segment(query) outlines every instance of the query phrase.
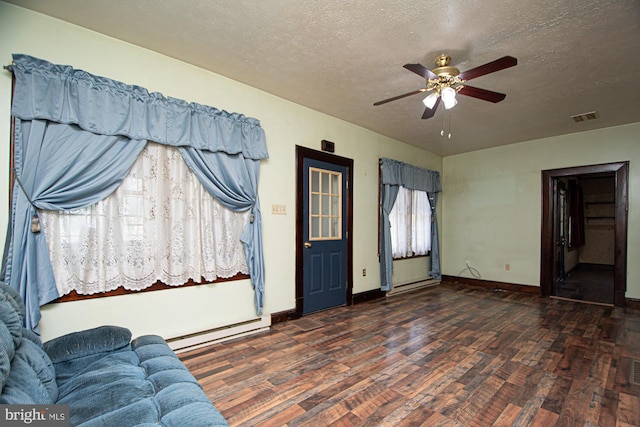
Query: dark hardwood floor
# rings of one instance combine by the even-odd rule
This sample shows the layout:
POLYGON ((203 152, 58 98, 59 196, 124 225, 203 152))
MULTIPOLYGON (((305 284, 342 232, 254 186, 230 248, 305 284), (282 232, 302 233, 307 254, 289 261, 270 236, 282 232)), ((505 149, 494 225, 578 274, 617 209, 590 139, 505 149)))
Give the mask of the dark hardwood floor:
POLYGON ((553 295, 564 298, 614 305, 614 265, 578 264, 575 268, 568 273, 567 277, 563 282, 554 284, 553 289, 553 295))
POLYGON ((630 377, 633 362, 640 359, 640 311, 603 306, 457 285, 441 285, 409 293, 318 313, 296 320, 277 324, 268 332, 184 353, 179 356, 204 387, 211 400, 233 426, 492 426, 640 426, 640 387, 630 377))

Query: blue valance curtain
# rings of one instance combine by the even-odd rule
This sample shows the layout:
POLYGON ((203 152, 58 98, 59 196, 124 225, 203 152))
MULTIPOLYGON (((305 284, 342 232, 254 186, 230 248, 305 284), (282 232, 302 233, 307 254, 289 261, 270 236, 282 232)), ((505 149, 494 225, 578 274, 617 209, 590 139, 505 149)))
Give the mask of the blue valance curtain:
POLYGON ((429 274, 432 278, 441 279, 438 231, 436 209, 438 194, 441 190, 440 176, 439 172, 425 169, 387 158, 381 158, 381 202, 380 247, 381 290, 388 291, 392 289, 393 258, 392 254, 389 216, 398 194, 400 186, 413 190, 426 191, 430 201, 432 213, 431 236, 431 250, 429 274))
POLYGON ((66 66, 57 65, 25 55, 14 55, 12 69, 16 79, 12 113, 16 120, 14 163, 18 180, 14 187, 9 229, 3 262, 2 279, 20 292, 27 306, 26 327, 34 329, 40 320, 40 306, 58 297, 46 243, 43 233, 32 233, 31 224, 39 209, 65 210, 88 206, 107 196, 119 186, 148 140, 179 147, 185 161, 211 194, 229 208, 238 211, 252 210, 252 220, 247 226, 242 239, 255 295, 256 311, 261 315, 264 292, 264 270, 261 233, 261 218, 257 192, 260 160, 268 157, 264 132, 257 119, 167 97, 66 66))

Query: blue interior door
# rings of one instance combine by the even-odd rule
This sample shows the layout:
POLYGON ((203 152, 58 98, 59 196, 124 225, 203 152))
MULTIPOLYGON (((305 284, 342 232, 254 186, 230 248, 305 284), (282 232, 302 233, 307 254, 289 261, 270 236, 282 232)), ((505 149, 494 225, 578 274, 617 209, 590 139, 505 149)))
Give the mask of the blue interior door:
POLYGON ((303 169, 303 242, 303 314, 306 314, 346 304, 347 282, 347 238, 346 203, 347 167, 305 158, 303 169))

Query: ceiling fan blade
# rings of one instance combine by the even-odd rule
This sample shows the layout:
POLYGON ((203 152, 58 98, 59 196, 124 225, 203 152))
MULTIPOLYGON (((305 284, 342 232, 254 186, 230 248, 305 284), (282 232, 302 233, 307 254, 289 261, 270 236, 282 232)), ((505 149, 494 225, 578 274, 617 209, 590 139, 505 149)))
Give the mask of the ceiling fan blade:
POLYGON ((428 80, 431 79, 438 79, 438 76, 430 70, 418 63, 416 64, 405 64, 403 67, 423 77, 428 80))
POLYGON ((400 95, 380 101, 377 102, 372 105, 376 106, 381 105, 390 102, 406 97, 420 93, 424 92, 428 89, 424 88, 422 88, 417 90, 400 95))
POLYGON ((499 102, 505 99, 506 94, 496 92, 470 86, 464 85, 459 91, 459 93, 468 96, 487 101, 495 103, 499 102))
POLYGON ((428 119, 434 116, 437 108, 438 108, 441 99, 439 96, 434 105, 433 108, 426 108, 422 116, 422 119, 428 119))
POLYGON ((513 57, 509 56, 504 56, 504 57, 488 63, 463 72, 459 74, 459 78, 463 80, 469 80, 491 73, 498 71, 517 65, 517 59, 513 57))

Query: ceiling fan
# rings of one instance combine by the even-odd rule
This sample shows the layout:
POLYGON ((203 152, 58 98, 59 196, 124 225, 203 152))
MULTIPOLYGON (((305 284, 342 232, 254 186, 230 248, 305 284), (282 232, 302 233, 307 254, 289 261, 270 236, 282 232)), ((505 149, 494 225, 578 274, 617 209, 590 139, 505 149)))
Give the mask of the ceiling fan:
POLYGON ((433 117, 441 99, 446 109, 451 108, 457 104, 455 97, 456 93, 495 103, 505 100, 506 94, 491 91, 466 85, 465 82, 472 79, 517 65, 517 59, 510 56, 505 56, 499 59, 460 73, 458 68, 450 65, 451 57, 443 54, 435 59, 436 68, 430 70, 420 64, 405 64, 404 68, 421 76, 426 79, 426 87, 374 103, 374 107, 380 105, 416 94, 426 92, 431 92, 423 101, 426 107, 421 119, 427 119, 433 117))

